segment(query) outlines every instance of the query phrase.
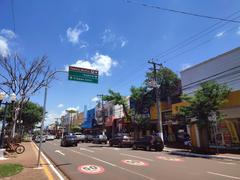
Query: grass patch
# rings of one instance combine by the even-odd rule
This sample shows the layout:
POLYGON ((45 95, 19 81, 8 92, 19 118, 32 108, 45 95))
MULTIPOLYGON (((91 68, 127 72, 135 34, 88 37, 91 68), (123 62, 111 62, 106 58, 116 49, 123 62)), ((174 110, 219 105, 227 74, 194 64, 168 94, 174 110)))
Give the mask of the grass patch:
POLYGON ((7 177, 12 176, 19 173, 23 170, 23 166, 19 164, 13 164, 7 163, 9 164, 0 164, 0 178, 5 177, 7 177))

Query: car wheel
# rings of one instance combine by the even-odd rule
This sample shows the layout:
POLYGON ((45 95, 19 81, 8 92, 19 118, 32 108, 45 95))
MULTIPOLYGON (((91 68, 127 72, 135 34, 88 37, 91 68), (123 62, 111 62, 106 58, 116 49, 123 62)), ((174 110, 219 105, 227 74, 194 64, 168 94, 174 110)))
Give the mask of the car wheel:
POLYGON ((137 146, 134 144, 132 147, 133 150, 137 150, 137 146))
POLYGON ((118 148, 120 148, 124 147, 123 146, 122 142, 121 144, 120 142, 118 146, 120 147, 118 148))
POLYGON ((151 147, 149 146, 150 145, 146 146, 145 150, 147 151, 151 151, 151 147))
POLYGON ((114 145, 110 142, 109 145, 111 147, 114 145))

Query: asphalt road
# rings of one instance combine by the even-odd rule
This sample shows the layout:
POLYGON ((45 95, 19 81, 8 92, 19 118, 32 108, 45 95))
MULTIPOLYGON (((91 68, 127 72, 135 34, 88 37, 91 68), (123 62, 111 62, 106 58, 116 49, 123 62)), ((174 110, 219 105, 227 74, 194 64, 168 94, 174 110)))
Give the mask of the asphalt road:
POLYGON ((130 148, 124 148, 110 147, 107 145, 103 145, 88 143, 79 143, 77 147, 61 147, 59 140, 49 141, 43 144, 43 151, 66 176, 70 179, 75 180, 79 179, 84 180, 106 180, 110 179, 117 180, 174 180, 223 180, 240 179, 240 161, 233 161, 187 157, 172 155, 166 152, 159 152, 151 151, 151 152, 140 150, 133 150, 130 148))

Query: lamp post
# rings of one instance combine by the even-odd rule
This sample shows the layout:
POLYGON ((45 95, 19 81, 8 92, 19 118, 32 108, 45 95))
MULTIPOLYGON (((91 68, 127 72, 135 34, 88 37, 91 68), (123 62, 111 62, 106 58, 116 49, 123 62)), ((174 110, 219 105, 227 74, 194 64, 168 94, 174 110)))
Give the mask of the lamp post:
MULTIPOLYGON (((7 109, 9 104, 10 104, 7 100, 4 102, 3 102, 4 98, 5 100, 6 94, 2 92, 0 92, 0 107, 3 104, 5 105, 4 110, 4 117, 2 123, 2 127, 0 139, 0 159, 4 159, 4 153, 5 149, 3 149, 4 145, 5 128, 6 119, 7 115, 7 109)), ((16 100, 16 96, 15 94, 11 94, 10 97, 11 103, 14 103, 16 100)))

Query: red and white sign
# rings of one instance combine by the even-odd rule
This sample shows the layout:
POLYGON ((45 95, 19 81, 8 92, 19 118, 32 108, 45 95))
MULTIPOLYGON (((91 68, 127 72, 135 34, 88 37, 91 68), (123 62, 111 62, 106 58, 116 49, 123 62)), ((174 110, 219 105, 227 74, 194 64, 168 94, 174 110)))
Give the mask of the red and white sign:
POLYGON ((163 160, 170 161, 179 162, 184 161, 182 159, 178 158, 171 157, 157 156, 158 159, 163 160))
POLYGON ((78 169, 81 173, 88 174, 99 174, 104 172, 105 171, 103 167, 95 165, 81 165, 83 166, 79 166, 78 169))
POLYGON ((122 160, 123 163, 136 166, 148 166, 149 164, 145 162, 137 160, 122 160))

